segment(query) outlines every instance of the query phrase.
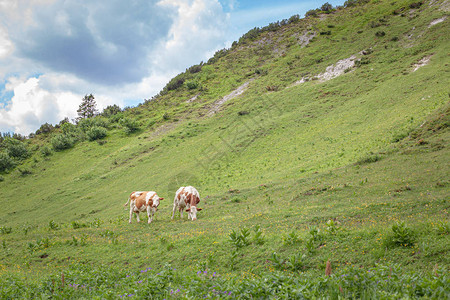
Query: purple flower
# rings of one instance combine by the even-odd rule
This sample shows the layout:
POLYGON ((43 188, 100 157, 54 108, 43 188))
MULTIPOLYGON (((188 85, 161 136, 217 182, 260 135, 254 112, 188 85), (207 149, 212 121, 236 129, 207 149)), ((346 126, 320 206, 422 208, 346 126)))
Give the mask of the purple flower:
POLYGON ((200 271, 198 271, 197 274, 198 275, 202 272, 200 271))
POLYGON ((202 273, 207 274, 207 271, 206 270, 202 273))
POLYGON ((212 276, 213 277, 217 276, 216 275, 216 272, 214 272, 212 276))

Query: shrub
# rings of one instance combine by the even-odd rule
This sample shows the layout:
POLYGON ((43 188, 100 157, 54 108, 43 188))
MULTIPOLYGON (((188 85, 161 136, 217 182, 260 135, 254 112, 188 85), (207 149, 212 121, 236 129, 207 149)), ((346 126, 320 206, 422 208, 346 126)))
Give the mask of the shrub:
POLYGON ((53 220, 49 221, 49 229, 52 230, 57 230, 59 229, 59 225, 53 220))
POLYGON ((391 231, 386 237, 383 244, 386 247, 400 246, 404 246, 406 247, 414 245, 416 238, 415 234, 412 229, 411 229, 403 222, 397 222, 397 223, 393 225, 392 224, 391 231))
POLYGON ((55 151, 60 151, 71 148, 75 145, 75 139, 72 137, 66 134, 61 134, 54 136, 51 140, 51 142, 52 146, 55 151))
POLYGON ((71 123, 67 122, 66 122, 61 125, 61 129, 64 134, 75 134, 75 133, 77 129, 75 125, 71 123))
POLYGON ((317 9, 313 9, 311 10, 310 10, 305 13, 305 17, 310 17, 308 16, 315 17, 318 15, 319 10, 317 9))
POLYGON ((126 117, 121 119, 120 119, 119 123, 124 129, 127 134, 133 133, 139 129, 139 124, 135 119, 131 119, 131 118, 126 117))
POLYGON ((46 124, 41 125, 39 129, 34 133, 37 135, 42 134, 46 134, 51 132, 55 129, 54 128, 51 124, 48 123, 44 123, 46 124))
POLYGON ((16 164, 12 158, 5 152, 0 152, 0 172, 3 172, 8 170, 14 168, 16 164))
POLYGON ((120 107, 118 105, 114 104, 115 105, 110 105, 105 108, 101 114, 102 115, 106 117, 109 117, 117 114, 121 112, 122 111, 120 107))
POLYGON ((377 31, 375 34, 375 36, 380 37, 384 37, 385 36, 385 32, 383 31, 377 31))
POLYGON ((42 146, 44 147, 41 147, 40 151, 42 156, 46 157, 51 155, 52 153, 51 149, 47 146, 42 146))
POLYGON ((189 81, 185 83, 187 84, 185 85, 189 88, 188 89, 192 90, 193 89, 197 89, 199 87, 199 83, 195 81, 189 81))
POLYGON ((372 163, 376 162, 382 159, 382 157, 378 155, 369 155, 367 156, 362 158, 358 160, 356 164, 360 165, 372 163))
POLYGON ((18 159, 26 159, 30 154, 24 143, 16 139, 12 138, 6 138, 2 143, 2 144, 6 149, 7 152, 9 156, 18 159))
POLYGON ((86 132, 87 138, 91 141, 102 139, 107 136, 107 131, 105 128, 97 126, 93 126, 86 132))
POLYGON ((3 234, 10 234, 12 231, 12 227, 7 227, 4 226, 0 227, 0 233, 3 234))

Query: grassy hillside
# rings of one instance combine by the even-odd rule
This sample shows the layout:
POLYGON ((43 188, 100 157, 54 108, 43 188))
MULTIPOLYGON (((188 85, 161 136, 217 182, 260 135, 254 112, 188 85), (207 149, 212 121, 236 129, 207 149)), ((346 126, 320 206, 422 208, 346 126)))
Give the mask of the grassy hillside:
MULTIPOLYGON (((215 272, 228 280, 242 278, 251 280, 275 274, 316 277, 324 274, 327 260, 331 262, 334 274, 342 274, 349 267, 366 269, 382 265, 404 272, 431 272, 448 287, 448 280, 436 274, 448 271, 449 263, 449 104, 449 40, 448 1, 372 1, 312 17, 273 25, 244 36, 229 49, 220 51, 207 63, 192 67, 173 79, 159 95, 137 107, 110 117, 96 117, 96 122, 107 129, 107 137, 90 142, 78 125, 78 142, 70 149, 42 154, 42 148, 51 149, 51 138, 67 129, 60 128, 25 141, 31 155, 13 170, 3 174, 0 184, 1 274, 19 277, 27 284, 51 275, 65 273, 67 282, 81 281, 82 266, 89 266, 100 274, 106 269, 134 272, 145 268, 162 269, 167 262, 182 276, 202 271, 215 272), (164 199, 153 223, 128 224, 128 211, 122 207, 133 190, 154 190, 164 199), (171 218, 174 191, 182 185, 193 185, 200 191, 202 209, 196 222, 171 218), (138 131, 126 133, 120 118, 137 121, 138 131), (325 81, 333 72, 336 77, 325 81)), ((116 288, 115 297, 132 286, 116 288)), ((128 273, 113 273, 117 276, 113 281, 128 273)))

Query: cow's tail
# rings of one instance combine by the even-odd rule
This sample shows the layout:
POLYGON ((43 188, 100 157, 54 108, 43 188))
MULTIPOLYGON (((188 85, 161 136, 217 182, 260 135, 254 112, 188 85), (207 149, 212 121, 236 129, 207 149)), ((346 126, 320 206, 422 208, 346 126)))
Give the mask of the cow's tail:
POLYGON ((132 193, 131 193, 127 201, 124 205, 124 207, 126 207, 130 201, 131 200, 131 196, 132 196, 134 192, 132 193))

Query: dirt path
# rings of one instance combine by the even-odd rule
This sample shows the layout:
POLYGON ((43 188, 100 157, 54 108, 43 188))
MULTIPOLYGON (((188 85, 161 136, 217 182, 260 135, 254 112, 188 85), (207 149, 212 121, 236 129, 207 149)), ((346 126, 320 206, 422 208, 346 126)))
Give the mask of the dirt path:
POLYGON ((239 96, 245 92, 247 90, 248 86, 254 79, 251 79, 240 86, 229 94, 218 100, 213 103, 212 106, 206 115, 211 116, 217 113, 223 105, 225 103, 230 100, 239 96))

